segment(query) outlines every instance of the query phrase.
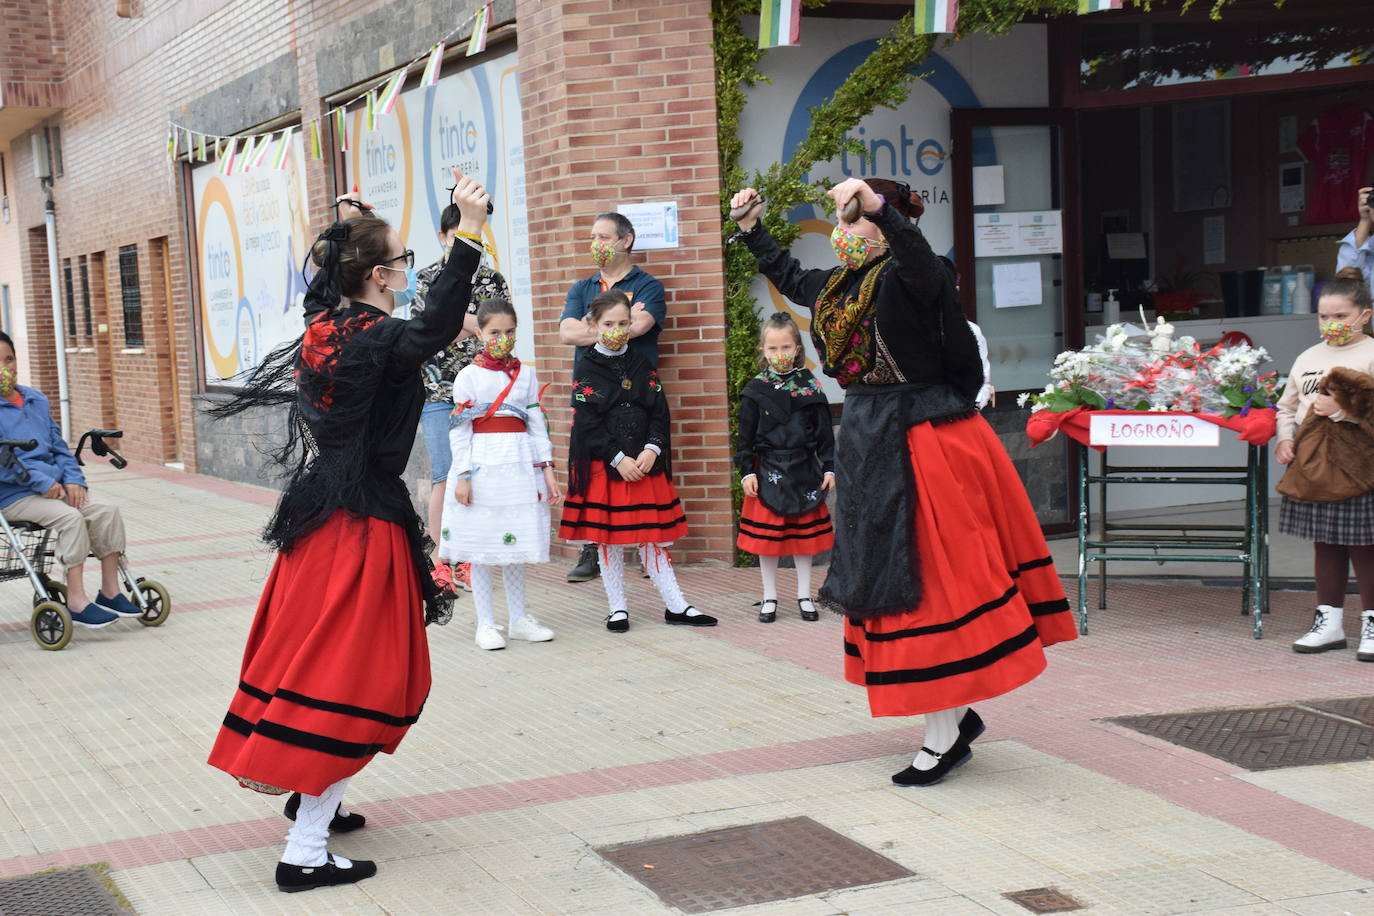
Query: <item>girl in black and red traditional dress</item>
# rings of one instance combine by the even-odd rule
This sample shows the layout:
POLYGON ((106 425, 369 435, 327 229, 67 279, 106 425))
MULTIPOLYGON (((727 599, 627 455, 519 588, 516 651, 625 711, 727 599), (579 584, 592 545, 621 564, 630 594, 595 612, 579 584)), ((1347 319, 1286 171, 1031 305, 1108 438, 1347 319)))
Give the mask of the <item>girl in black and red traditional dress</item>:
POLYGON ((812 311, 811 333, 826 372, 847 388, 836 454, 835 550, 818 601, 845 615, 846 678, 866 687, 873 716, 926 715, 924 746, 892 781, 902 785, 931 785, 971 758, 970 744, 985 728, 970 704, 1006 693, 1034 678, 1046 667, 1043 646, 1077 637, 1067 602, 1029 499, 999 439, 974 406, 984 379, 977 344, 954 295, 954 280, 914 223, 924 207, 908 186, 881 179, 848 179, 829 190, 841 215, 853 200, 861 211, 841 218, 831 237, 840 268, 809 271, 773 241, 758 219, 762 200, 754 189, 741 190, 731 202, 732 213, 762 272, 788 299, 812 311))
POLYGON ((631 319, 630 299, 614 288, 597 295, 589 305, 586 320, 598 334, 598 342, 582 356, 572 392, 573 422, 570 438, 569 483, 559 534, 569 541, 600 545, 602 578, 610 608, 605 627, 612 632, 627 632, 630 624, 624 589, 624 561, 622 545, 638 545, 643 567, 664 599, 667 624, 714 627, 718 621, 687 603, 678 584, 667 548, 687 532, 686 518, 671 479, 670 411, 656 372, 641 356, 626 347, 631 319))
POLYGON ((311 250, 317 272, 309 284, 304 337, 268 356, 234 399, 216 410, 220 417, 261 405, 287 405, 288 442, 274 455, 289 477, 264 539, 279 549, 248 638, 237 688, 208 761, 250 788, 270 794, 293 792, 284 814, 295 821, 275 875, 280 890, 291 892, 357 881, 376 873, 374 862, 349 860, 326 852, 328 833, 358 829, 365 819, 341 804, 348 781, 380 751, 392 754, 420 713, 432 683, 425 624, 448 620, 447 598, 433 584, 420 522, 401 478, 414 442, 424 397, 420 370, 426 359, 454 339, 462 325, 481 252, 480 234, 490 199, 477 183, 459 176, 451 198, 462 214, 458 244, 429 291, 429 308, 413 322, 391 318, 395 296, 413 275, 413 256, 396 232, 361 203, 342 198, 360 214, 332 224, 311 250))
POLYGON ((828 403, 818 381, 806 367, 800 329, 790 315, 778 311, 763 322, 760 331, 760 354, 764 369, 740 391, 738 446, 736 456, 744 493, 737 547, 759 557, 764 588, 758 618, 761 623, 775 622, 777 609, 777 572, 780 556, 793 556, 797 582, 796 591, 801 619, 813 622, 819 618, 810 590, 813 557, 833 547, 834 537, 825 494, 834 487, 834 435, 828 403))

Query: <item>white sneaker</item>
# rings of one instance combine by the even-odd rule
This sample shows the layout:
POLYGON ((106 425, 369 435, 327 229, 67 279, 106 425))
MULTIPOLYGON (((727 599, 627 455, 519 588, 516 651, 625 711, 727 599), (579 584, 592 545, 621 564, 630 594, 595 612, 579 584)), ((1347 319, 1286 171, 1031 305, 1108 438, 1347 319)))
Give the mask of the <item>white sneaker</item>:
POLYGON ((1343 627, 1343 608, 1323 605, 1319 605, 1315 611, 1313 624, 1309 632, 1293 643, 1293 651, 1300 653, 1316 653, 1336 649, 1346 648, 1348 644, 1343 627))
POLYGON ((554 631, 540 624, 534 617, 524 616, 511 622, 506 630, 511 638, 535 642, 551 641, 555 635, 554 631))
POLYGON ((500 631, 500 627, 493 625, 479 625, 476 629, 475 642, 478 647, 485 650, 497 650, 505 648, 507 644, 500 631))
POLYGON ((1357 652, 1357 660, 1367 662, 1374 662, 1374 610, 1365 610, 1361 615, 1361 633, 1359 646, 1357 652))

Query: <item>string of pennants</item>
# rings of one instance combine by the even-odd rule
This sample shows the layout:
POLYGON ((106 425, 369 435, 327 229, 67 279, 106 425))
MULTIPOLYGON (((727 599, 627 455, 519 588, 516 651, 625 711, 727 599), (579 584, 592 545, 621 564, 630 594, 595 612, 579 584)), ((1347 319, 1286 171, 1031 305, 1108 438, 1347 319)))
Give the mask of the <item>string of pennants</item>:
MULTIPOLYGON (((418 86, 431 87, 437 84, 446 48, 452 39, 472 26, 465 56, 470 57, 485 51, 492 17, 492 2, 486 2, 430 49, 397 69, 384 80, 349 100, 330 109, 300 128, 307 140, 307 153, 312 160, 324 157, 322 124, 333 118, 335 134, 343 152, 351 149, 346 120, 348 107, 364 100, 365 131, 375 130, 378 116, 391 115, 410 72, 422 59, 425 63, 418 86)), ((217 162, 219 174, 229 175, 267 166, 280 170, 286 167, 296 125, 260 134, 227 136, 202 133, 169 121, 167 141, 168 156, 173 161, 184 157, 187 162, 217 162)))
MULTIPOLYGON (((759 48, 800 45, 801 0, 761 0, 760 17, 759 48)), ((917 34, 953 34, 957 32, 959 0, 915 0, 915 30, 917 34)), ((1078 0, 1078 14, 1083 15, 1103 11, 1122 9, 1125 0, 1078 0)))

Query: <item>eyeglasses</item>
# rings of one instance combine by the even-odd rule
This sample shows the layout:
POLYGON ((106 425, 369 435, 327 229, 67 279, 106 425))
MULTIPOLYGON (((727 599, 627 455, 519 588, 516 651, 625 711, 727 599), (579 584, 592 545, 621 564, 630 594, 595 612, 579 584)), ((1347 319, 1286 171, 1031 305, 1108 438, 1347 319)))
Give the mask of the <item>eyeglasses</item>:
MULTIPOLYGON (((414 254, 413 250, 407 249, 403 253, 392 258, 386 259, 382 262, 383 266, 391 262, 404 259, 406 268, 414 268, 414 254)), ((401 269, 399 268, 387 268, 390 269, 401 269)))

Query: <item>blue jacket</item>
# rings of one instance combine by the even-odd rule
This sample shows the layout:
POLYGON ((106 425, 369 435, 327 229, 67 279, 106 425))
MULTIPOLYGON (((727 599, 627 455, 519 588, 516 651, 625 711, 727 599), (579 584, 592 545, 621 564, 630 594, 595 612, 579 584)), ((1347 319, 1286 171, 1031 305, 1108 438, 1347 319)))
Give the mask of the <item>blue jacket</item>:
POLYGON ((20 484, 14 469, 0 466, 0 509, 25 496, 44 494, 56 483, 86 486, 86 480, 52 416, 47 398, 38 390, 18 384, 15 389, 23 396, 23 407, 0 397, 0 439, 36 439, 37 447, 27 451, 15 451, 30 476, 28 484, 20 484))

